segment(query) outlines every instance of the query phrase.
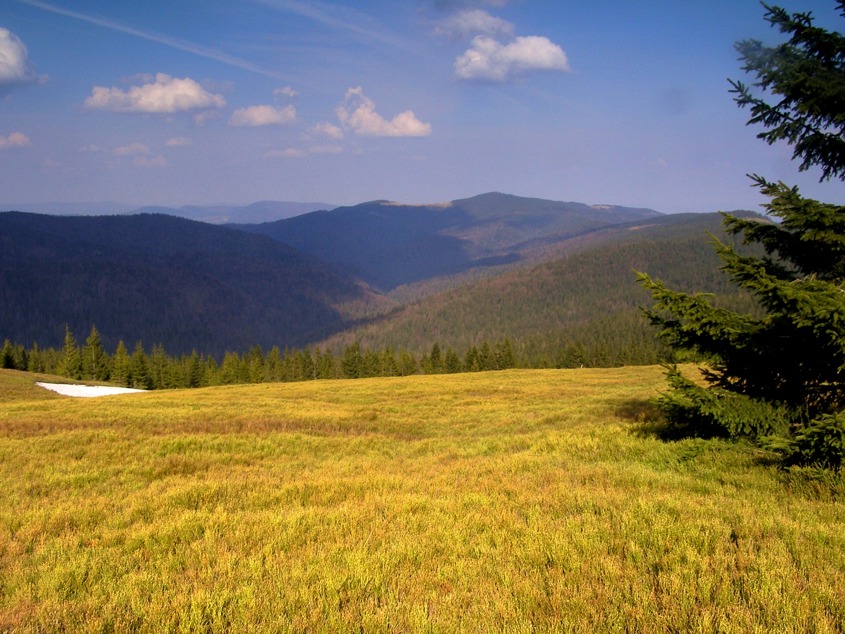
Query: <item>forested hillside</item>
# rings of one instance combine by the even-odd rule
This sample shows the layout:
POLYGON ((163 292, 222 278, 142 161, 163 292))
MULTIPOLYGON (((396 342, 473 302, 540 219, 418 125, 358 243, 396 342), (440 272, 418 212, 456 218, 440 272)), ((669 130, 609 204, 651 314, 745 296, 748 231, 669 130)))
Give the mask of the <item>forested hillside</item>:
MULTIPOLYGON (((561 243, 554 248, 566 254, 531 267, 514 270, 492 278, 479 280, 424 298, 376 322, 348 331, 325 342, 329 347, 340 348, 356 339, 365 347, 379 348, 404 346, 413 351, 424 351, 434 343, 459 350, 487 341, 510 337, 518 358, 532 366, 576 365, 580 359, 587 365, 607 365, 657 362, 667 351, 655 341, 653 329, 644 321, 638 307, 648 305, 649 295, 635 281, 634 270, 647 270, 677 287, 720 293, 730 303, 752 310, 755 306, 733 289, 718 269, 720 263, 710 244, 710 233, 723 235, 720 214, 691 214, 654 218, 647 222, 597 233, 568 245, 561 243)), ((554 257, 554 251, 548 251, 545 257, 554 257)))
POLYGON ((246 350, 253 345, 302 346, 342 328, 351 310, 379 299, 349 275, 271 239, 184 219, 160 215, 97 217, 60 217, 9 212, 0 215, 0 334, 24 345, 61 346, 66 324, 75 332, 86 333, 94 323, 101 330, 106 347, 113 350, 119 339, 163 344, 172 353, 198 351, 219 356, 228 350, 246 350))
POLYGON ((366 353, 412 353, 421 367, 435 344, 472 367, 473 348, 508 340, 516 363, 535 367, 651 363, 667 358, 639 311, 649 297, 635 281, 633 270, 647 270, 676 287, 731 293, 719 271, 707 232, 722 233, 718 214, 661 215, 647 210, 607 208, 490 194, 439 206, 396 205, 380 202, 290 219, 319 248, 340 254, 333 259, 358 259, 359 265, 328 263, 269 237, 164 215, 93 217, 58 217, 10 212, 0 215, 0 337, 21 346, 61 347, 67 328, 80 335, 96 326, 109 353, 123 340, 130 350, 141 340, 149 350, 158 344, 176 357, 196 351, 222 361, 225 353, 318 346, 340 357, 356 341, 366 353), (352 275, 364 267, 371 272, 364 276, 389 288, 401 280, 418 279, 385 296, 352 275))

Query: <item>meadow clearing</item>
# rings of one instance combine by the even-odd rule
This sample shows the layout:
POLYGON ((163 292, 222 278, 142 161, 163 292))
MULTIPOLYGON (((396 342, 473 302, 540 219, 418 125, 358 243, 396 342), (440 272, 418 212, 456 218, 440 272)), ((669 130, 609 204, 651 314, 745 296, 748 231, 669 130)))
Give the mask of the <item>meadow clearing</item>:
POLYGON ((453 375, 237 386, 77 399, 61 396, 33 385, 51 378, 0 369, 0 631, 35 632, 845 632, 845 488, 840 477, 782 471, 759 449, 718 440, 659 440, 649 400, 665 386, 660 367, 597 370, 521 370, 453 375))

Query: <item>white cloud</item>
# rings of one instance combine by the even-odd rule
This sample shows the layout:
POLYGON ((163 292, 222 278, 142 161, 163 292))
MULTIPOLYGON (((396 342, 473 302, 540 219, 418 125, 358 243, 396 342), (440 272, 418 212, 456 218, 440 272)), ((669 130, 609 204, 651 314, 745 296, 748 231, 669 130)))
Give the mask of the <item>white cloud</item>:
POLYGON ((146 144, 140 143, 133 143, 128 145, 118 147, 113 150, 113 154, 117 156, 129 156, 150 155, 150 149, 146 144))
POLYGON ((285 97, 292 98, 297 96, 299 93, 289 86, 286 87, 274 89, 273 94, 278 97, 285 97))
POLYGON ((508 44, 503 44, 489 36, 478 36, 473 39, 471 48, 456 59, 454 66, 457 77, 464 80, 477 80, 499 82, 505 82, 532 71, 540 70, 569 71, 570 67, 565 52, 546 37, 536 36, 517 37, 514 41, 508 44))
POLYGON ((431 134, 431 125, 420 121, 412 111, 408 110, 396 115, 392 120, 387 120, 375 111, 375 105, 373 101, 364 95, 361 87, 348 89, 343 102, 336 110, 338 118, 343 126, 362 136, 395 137, 423 137, 431 134))
POLYGON ((323 121, 315 125, 310 131, 312 133, 316 135, 338 140, 342 139, 344 135, 342 129, 328 122, 323 121))
POLYGON ((464 9, 438 22, 434 33, 462 39, 479 34, 512 36, 515 26, 507 21, 496 17, 481 9, 464 9))
POLYGON ((189 78, 175 78, 163 73, 157 73, 154 81, 138 86, 133 86, 127 92, 115 87, 110 88, 95 86, 90 97, 85 100, 86 108, 128 113, 143 113, 166 114, 194 110, 225 107, 226 101, 222 95, 209 93, 199 83, 189 78))
POLYGON ((285 124, 294 122, 297 116, 296 109, 293 105, 288 105, 284 107, 280 108, 270 105, 257 105, 235 110, 228 123, 233 126, 244 127, 254 127, 285 124))
POLYGON ((4 149, 25 147, 31 145, 30 139, 27 136, 20 132, 13 132, 6 136, 0 135, 0 150, 4 149))
POLYGON ((29 61, 26 47, 18 37, 7 29, 0 27, 0 95, 9 92, 17 86, 38 81, 34 68, 29 61))
POLYGON ((192 141, 185 137, 175 137, 167 140, 164 144, 168 147, 184 147, 192 145, 192 141))

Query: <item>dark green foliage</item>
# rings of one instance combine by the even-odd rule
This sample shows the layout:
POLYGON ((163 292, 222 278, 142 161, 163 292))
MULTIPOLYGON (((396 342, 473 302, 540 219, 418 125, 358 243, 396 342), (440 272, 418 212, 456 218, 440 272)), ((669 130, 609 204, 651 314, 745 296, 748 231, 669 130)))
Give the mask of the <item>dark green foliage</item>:
MULTIPOLYGON (((781 222, 764 224, 749 218, 724 216, 725 231, 763 249, 760 254, 740 254, 733 245, 717 242, 715 250, 731 283, 753 295, 761 311, 754 315, 717 307, 712 296, 679 292, 645 274, 639 277, 656 302, 646 315, 670 347, 699 355, 708 362, 703 372, 708 387, 697 386, 672 369, 668 373, 671 392, 660 401, 674 431, 698 435, 715 434, 756 439, 784 453, 785 463, 838 468, 842 462, 845 401, 845 207, 803 198, 795 188, 754 176, 753 181, 769 199, 767 212, 781 222)), ((755 86, 779 98, 772 107, 739 82, 733 82, 739 105, 752 107, 751 123, 761 123, 768 129, 759 135, 770 143, 785 139, 803 161, 801 167, 822 166, 822 179, 845 176, 845 38, 813 27, 809 14, 787 14, 783 9, 767 6, 766 20, 792 36, 788 42, 776 48, 764 48, 759 42, 747 41, 737 45, 745 61, 744 69, 757 75, 755 86)), ((845 1, 838 4, 845 18, 845 1)))
MULTIPOLYGON (((753 86, 778 98, 774 104, 753 93, 752 88, 738 81, 731 81, 738 105, 750 108, 749 124, 762 124, 766 129, 757 136, 770 144, 784 140, 793 147, 793 158, 802 159, 801 170, 818 165, 822 170, 822 179, 845 176, 845 39, 841 34, 816 27, 810 13, 789 13, 784 8, 764 4, 766 11, 765 19, 782 33, 789 33, 789 40, 775 47, 768 47, 756 40, 745 40, 737 44, 737 49, 745 63, 742 69, 755 76, 753 86)), ((845 17, 845 2, 838 0, 837 6, 840 13, 845 17)))
POLYGON ((756 400, 737 392, 716 388, 706 389, 683 376, 675 366, 666 366, 668 383, 672 390, 659 398, 660 407, 671 422, 669 435, 684 437, 734 437, 757 438, 773 435, 782 435, 788 431, 789 423, 788 410, 766 400, 756 400))
POLYGON ((10 340, 6 339, 0 352, 0 368, 9 369, 13 369, 25 371, 29 368, 29 355, 24 347, 19 344, 12 344, 10 340))
POLYGON ((785 461, 786 466, 801 465, 806 465, 830 469, 840 469, 845 459, 845 416, 841 412, 835 415, 824 415, 812 421, 797 431, 793 439, 784 447, 785 461))

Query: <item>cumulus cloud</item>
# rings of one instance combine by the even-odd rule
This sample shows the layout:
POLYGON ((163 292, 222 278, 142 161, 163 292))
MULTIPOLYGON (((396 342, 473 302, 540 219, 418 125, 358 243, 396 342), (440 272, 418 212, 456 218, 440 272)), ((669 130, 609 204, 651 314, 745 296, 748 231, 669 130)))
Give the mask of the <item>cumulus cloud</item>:
POLYGON ((297 114, 296 109, 293 105, 289 105, 282 107, 277 107, 270 105, 257 105, 239 109, 234 111, 229 121, 229 125, 241 127, 256 127, 291 123, 295 121, 297 114))
POLYGON ((39 81, 33 66, 29 61, 26 46, 16 35, 7 29, 0 27, 0 95, 6 94, 18 86, 39 81))
POLYGON ((471 48, 457 58, 454 64, 455 73, 459 79, 498 82, 506 82, 532 71, 544 70, 553 71, 569 71, 570 67, 565 53, 560 46, 541 36, 530 36, 518 37, 508 44, 503 44, 491 37, 481 35, 473 38, 471 48))
POLYGON ((514 25, 507 21, 496 17, 481 9, 464 9, 438 22, 434 32, 439 35, 444 35, 458 39, 465 39, 479 34, 512 36, 514 29, 514 25))
POLYGON ((105 110, 113 112, 167 114, 193 110, 221 108, 227 104, 222 95, 209 93, 198 83, 190 78, 176 78, 164 73, 158 73, 153 80, 139 86, 134 86, 125 91, 115 87, 110 88, 99 86, 94 87, 91 96, 86 99, 85 104, 87 108, 105 110))
POLYGON ((389 121, 375 111, 375 105, 373 101, 365 96, 361 87, 349 88, 342 103, 335 111, 342 126, 361 136, 394 137, 423 137, 431 134, 431 125, 420 121, 411 110, 400 113, 389 121))
POLYGON ((310 131, 314 135, 326 137, 332 139, 339 140, 343 138, 344 134, 341 128, 328 122, 323 121, 315 125, 310 131))
POLYGON ((0 150, 4 149, 25 147, 31 145, 29 138, 24 134, 20 132, 13 132, 6 136, 0 135, 0 150))

